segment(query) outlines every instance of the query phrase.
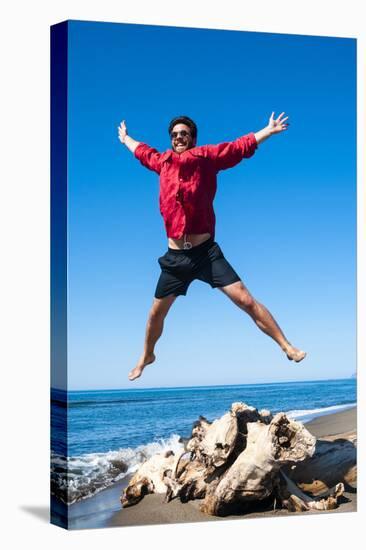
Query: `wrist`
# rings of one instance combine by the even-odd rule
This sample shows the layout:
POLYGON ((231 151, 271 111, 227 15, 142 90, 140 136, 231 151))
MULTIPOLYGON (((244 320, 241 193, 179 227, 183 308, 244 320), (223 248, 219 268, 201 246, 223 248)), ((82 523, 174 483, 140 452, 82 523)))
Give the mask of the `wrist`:
POLYGON ((274 134, 273 127, 272 127, 268 125, 265 129, 265 130, 267 137, 269 137, 273 135, 274 134))

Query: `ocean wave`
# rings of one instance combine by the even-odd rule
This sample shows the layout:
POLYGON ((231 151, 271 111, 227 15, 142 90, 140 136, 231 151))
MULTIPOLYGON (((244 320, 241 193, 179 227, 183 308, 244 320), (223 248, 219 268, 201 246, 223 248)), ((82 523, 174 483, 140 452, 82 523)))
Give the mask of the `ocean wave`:
POLYGON ((163 439, 133 448, 122 448, 118 450, 104 453, 93 453, 67 458, 55 453, 51 453, 51 493, 68 505, 90 497, 136 471, 142 463, 155 454, 171 450, 178 454, 182 452, 184 448, 179 435, 173 434, 168 440, 163 439))
POLYGON ((358 403, 345 403, 347 404, 336 405, 327 407, 310 409, 306 410, 307 409, 299 410, 293 410, 286 412, 287 416, 295 420, 304 421, 309 421, 317 417, 333 413, 342 411, 356 406, 358 403))

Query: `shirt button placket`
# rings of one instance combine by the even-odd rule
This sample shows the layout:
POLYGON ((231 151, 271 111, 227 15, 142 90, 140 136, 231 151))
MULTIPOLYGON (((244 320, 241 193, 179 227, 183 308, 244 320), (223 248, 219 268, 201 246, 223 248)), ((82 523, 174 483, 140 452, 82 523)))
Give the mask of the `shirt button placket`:
POLYGON ((181 183, 183 183, 183 178, 180 172, 178 172, 178 190, 176 196, 177 200, 182 203, 182 194, 181 183))
POLYGON ((183 223, 183 233, 185 233, 186 219, 186 218, 183 201, 183 190, 181 186, 184 180, 180 171, 178 173, 178 191, 176 195, 177 200, 180 204, 182 209, 183 217, 182 221, 183 223))

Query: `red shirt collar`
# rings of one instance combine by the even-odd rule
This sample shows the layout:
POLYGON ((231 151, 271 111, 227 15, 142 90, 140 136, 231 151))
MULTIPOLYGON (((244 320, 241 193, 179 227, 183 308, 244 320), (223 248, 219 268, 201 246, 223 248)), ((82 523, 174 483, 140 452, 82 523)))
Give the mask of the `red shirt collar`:
MULTIPOLYGON (((171 158, 172 154, 175 153, 172 149, 169 149, 163 153, 161 157, 161 162, 164 162, 171 158)), ((181 154, 188 152, 193 155, 196 156, 200 156, 200 152, 199 147, 196 146, 190 149, 181 154)))

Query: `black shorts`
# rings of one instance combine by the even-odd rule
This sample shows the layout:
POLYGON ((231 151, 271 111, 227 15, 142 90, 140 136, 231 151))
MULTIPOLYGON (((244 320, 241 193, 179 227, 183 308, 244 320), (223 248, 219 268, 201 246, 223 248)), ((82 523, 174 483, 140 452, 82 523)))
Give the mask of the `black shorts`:
POLYGON ((192 281, 196 279, 203 281, 211 285, 212 288, 221 287, 231 284, 240 280, 239 276, 225 258, 218 244, 210 239, 188 250, 174 249, 168 248, 168 250, 163 256, 158 259, 162 272, 158 281, 155 293, 155 298, 161 298, 171 295, 186 295, 189 286, 192 281))

